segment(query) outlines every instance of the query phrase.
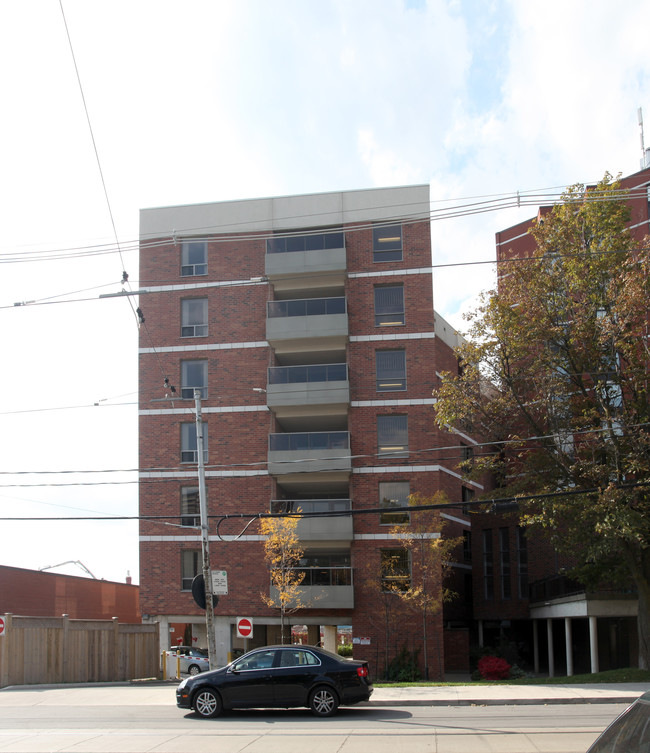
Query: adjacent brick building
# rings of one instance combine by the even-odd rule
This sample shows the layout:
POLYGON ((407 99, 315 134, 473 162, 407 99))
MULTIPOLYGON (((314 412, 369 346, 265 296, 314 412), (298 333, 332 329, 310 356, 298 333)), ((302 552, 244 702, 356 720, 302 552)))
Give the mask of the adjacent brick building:
MULTIPOLYGON (((632 593, 591 592, 562 574, 574 563, 554 550, 547 540, 529 536, 517 524, 517 518, 511 513, 500 517, 492 512, 472 516, 474 551, 474 610, 480 641, 484 646, 511 645, 512 655, 536 670, 555 674, 588 672, 636 665, 638 653, 636 625, 637 602, 632 593)), ((650 168, 621 179, 621 188, 630 192, 627 199, 631 212, 629 226, 638 240, 650 234, 650 168)), ((520 258, 533 254, 536 243, 529 231, 535 220, 530 219, 496 234, 497 259, 520 258)), ((540 207, 538 217, 549 211, 551 207, 540 207)))
POLYGON ((269 594, 269 575, 257 523, 247 524, 260 512, 301 508, 303 512, 352 512, 351 516, 302 519, 299 531, 304 552, 303 608, 290 619, 308 627, 309 639, 333 646, 337 626, 351 625, 355 652, 381 667, 403 647, 422 651, 421 617, 398 606, 388 617, 379 585, 382 561, 401 545, 388 533, 395 520, 388 507, 405 503, 409 493, 444 491, 457 507, 445 512, 447 535, 465 537, 451 577, 458 599, 429 620, 428 663, 432 677, 447 669, 467 669, 467 631, 471 616, 470 524, 460 504, 482 488, 477 483, 463 483, 456 464, 472 449, 473 439, 440 431, 434 423, 432 391, 442 371, 457 371, 456 333, 433 309, 428 186, 400 187, 141 210, 141 317, 139 368, 140 414, 140 514, 159 518, 140 522, 141 612, 188 640, 205 645, 205 619, 190 594, 191 581, 201 568, 193 389, 201 390, 212 569, 227 570, 229 590, 214 609, 218 661, 245 647, 234 631, 237 616, 251 617, 255 628, 247 647, 274 642, 278 637, 279 613, 265 605, 260 594, 269 594), (235 516, 218 523, 216 516, 235 516))
POLYGON ((141 621, 139 605, 139 587, 134 585, 62 574, 30 570, 0 565, 0 614, 10 613, 23 616, 58 617, 67 614, 71 619, 110 620, 116 616, 122 623, 137 623, 141 621))

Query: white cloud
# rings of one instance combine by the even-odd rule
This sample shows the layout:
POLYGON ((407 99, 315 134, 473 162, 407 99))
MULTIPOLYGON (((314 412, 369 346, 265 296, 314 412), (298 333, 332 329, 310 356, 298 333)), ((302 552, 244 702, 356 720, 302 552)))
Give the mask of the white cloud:
MULTIPOLYGON (((650 59, 646 53, 650 8, 646 0, 626 0, 625 7, 600 0, 497 0, 493 2, 376 0, 276 0, 191 0, 181 4, 167 0, 63 0, 123 255, 81 261, 4 265, 0 283, 1 342, 6 363, 0 413, 24 407, 56 407, 136 391, 136 326, 126 300, 13 309, 12 303, 108 284, 117 291, 123 266, 137 283, 137 257, 128 244, 137 238, 139 207, 430 181, 434 208, 462 203, 461 199, 599 179, 605 170, 635 172, 640 154, 636 111, 642 105, 650 123, 650 59)), ((0 81, 4 118, 0 150, 3 227, 0 252, 26 252, 36 246, 60 248, 115 241, 58 6, 46 0, 0 7, 0 66, 13 73, 0 81)), ((9 419, 1 444, 7 468, 135 467, 136 410, 100 408, 59 413, 52 420, 39 412, 9 419)), ((494 259, 494 233, 535 213, 528 208, 435 222, 432 227, 434 264, 494 259)), ((30 500, 136 512, 134 486, 29 490, 5 490, 5 509, 30 508, 30 500)), ((435 307, 455 326, 464 327, 461 315, 494 279, 492 266, 478 265, 436 270, 435 307)), ((117 578, 137 569, 137 541, 121 539, 119 562, 111 539, 83 555, 94 560, 84 563, 99 576, 117 578)), ((94 533, 81 534, 76 528, 39 538, 45 560, 73 559, 94 533)), ((2 556, 5 564, 26 563, 22 536, 14 537, 2 556)))

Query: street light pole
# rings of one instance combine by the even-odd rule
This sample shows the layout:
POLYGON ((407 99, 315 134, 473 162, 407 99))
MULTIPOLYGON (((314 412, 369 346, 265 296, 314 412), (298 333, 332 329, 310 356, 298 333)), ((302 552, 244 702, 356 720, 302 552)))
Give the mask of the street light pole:
POLYGON ((201 389, 194 389, 196 424, 198 467, 199 498, 202 550, 202 568, 205 591, 205 618, 208 646, 208 656, 210 669, 216 668, 216 645, 214 627, 213 595, 212 576, 210 564, 209 545, 209 531, 205 474, 203 424, 201 412, 201 389))

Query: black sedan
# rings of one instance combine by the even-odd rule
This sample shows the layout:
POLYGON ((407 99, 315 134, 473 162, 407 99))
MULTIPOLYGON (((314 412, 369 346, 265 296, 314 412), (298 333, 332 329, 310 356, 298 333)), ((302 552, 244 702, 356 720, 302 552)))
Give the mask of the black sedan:
POLYGON ((297 645, 277 645, 254 649, 225 667, 184 679, 176 690, 177 707, 192 709, 200 716, 208 718, 218 716, 223 709, 267 707, 272 708, 309 707, 315 716, 325 717, 333 715, 340 705, 349 705, 368 700, 373 690, 366 662, 343 658, 335 654, 317 647, 297 645))

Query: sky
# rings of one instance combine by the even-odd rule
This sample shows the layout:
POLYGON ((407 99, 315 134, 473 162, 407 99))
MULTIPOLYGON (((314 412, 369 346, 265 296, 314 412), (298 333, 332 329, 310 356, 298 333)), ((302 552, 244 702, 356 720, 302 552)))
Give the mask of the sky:
MULTIPOLYGON (((640 0, 320 0, 0 0, 0 220, 0 350, 2 361, 0 400, 0 564, 83 576, 139 582, 137 524, 131 520, 79 521, 70 518, 137 516, 137 321, 128 299, 99 296, 120 292, 123 269, 137 290, 139 208, 421 183, 430 185, 433 212, 501 197, 560 191, 569 184, 597 182, 605 172, 631 174, 640 168, 641 146, 637 109, 644 108, 650 147, 650 58, 647 41, 650 3, 640 0)), ((434 307, 462 332, 464 315, 494 282, 494 264, 454 265, 495 260, 494 233, 536 214, 536 207, 526 206, 433 221, 434 307)))

